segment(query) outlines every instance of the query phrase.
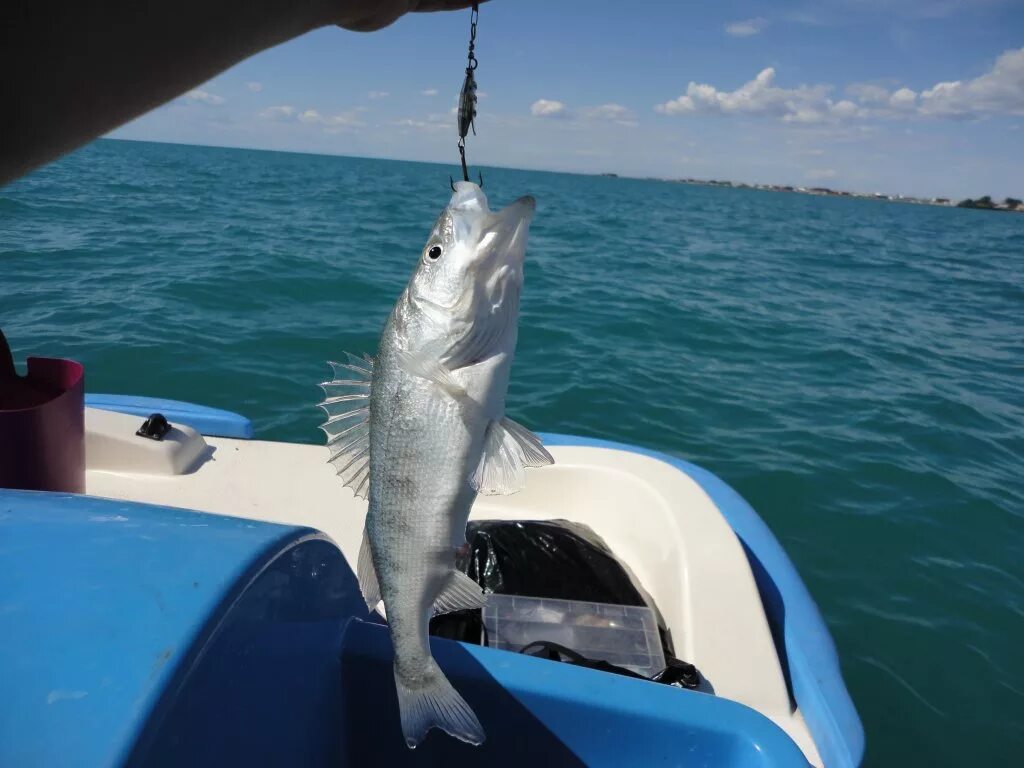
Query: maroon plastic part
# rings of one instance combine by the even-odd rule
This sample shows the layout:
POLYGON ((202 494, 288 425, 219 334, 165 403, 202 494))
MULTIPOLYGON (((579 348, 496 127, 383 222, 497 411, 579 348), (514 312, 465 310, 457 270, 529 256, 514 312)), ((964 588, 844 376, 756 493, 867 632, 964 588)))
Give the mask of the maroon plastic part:
POLYGON ((21 489, 85 493, 84 410, 84 367, 72 360, 30 357, 27 361, 28 373, 24 378, 15 375, 4 340, 0 334, 0 487, 21 489))

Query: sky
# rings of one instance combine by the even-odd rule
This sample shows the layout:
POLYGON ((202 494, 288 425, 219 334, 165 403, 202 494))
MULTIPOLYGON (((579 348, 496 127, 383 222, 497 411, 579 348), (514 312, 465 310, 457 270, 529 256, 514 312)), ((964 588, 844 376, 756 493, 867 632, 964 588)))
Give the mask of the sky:
MULTIPOLYGON (((570 0, 492 0, 481 7, 477 41, 479 101, 478 134, 467 139, 467 157, 472 164, 564 171, 831 187, 856 191, 958 198, 983 195, 1024 197, 1024 0, 804 0, 757 3, 727 0, 711 3, 653 0, 643 3, 570 0)), ((457 163, 455 107, 465 65, 470 12, 410 14, 386 30, 366 34, 324 28, 257 55, 110 135, 123 138, 457 163)))

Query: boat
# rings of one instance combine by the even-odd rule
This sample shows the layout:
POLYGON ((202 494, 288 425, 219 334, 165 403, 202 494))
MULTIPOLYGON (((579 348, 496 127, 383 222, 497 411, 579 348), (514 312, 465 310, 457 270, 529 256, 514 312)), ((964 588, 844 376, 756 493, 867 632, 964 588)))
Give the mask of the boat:
POLYGON ((391 644, 383 618, 366 610, 354 574, 367 505, 336 479, 322 446, 257 440, 246 417, 200 405, 147 397, 85 394, 85 493, 0 490, 0 569, 7 582, 0 599, 0 668, 5 702, 0 719, 0 766, 322 766, 407 765, 778 766, 855 767, 863 760, 864 731, 844 683, 832 639, 813 599, 777 539, 742 497, 711 472, 673 456, 606 440, 542 433, 556 464, 530 473, 525 491, 509 496, 480 496, 470 520, 569 520, 590 526, 630 569, 657 606, 673 637, 676 655, 697 666, 707 685, 694 691, 461 642, 431 638, 433 655, 479 716, 489 738, 475 748, 434 732, 413 752, 401 738, 391 667, 391 644), (138 436, 143 420, 156 413, 164 415, 170 429, 161 441, 138 436))

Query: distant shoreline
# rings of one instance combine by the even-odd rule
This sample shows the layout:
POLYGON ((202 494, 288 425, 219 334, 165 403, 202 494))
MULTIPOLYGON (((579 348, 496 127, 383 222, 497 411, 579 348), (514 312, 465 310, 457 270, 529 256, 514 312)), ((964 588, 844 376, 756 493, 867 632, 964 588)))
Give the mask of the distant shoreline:
MULTIPOLYGON (((691 178, 680 178, 667 180, 676 183, 739 189, 752 189, 777 192, 787 192, 820 196, 846 197, 945 207, 975 208, 974 209, 1024 213, 1024 205, 1019 199, 1007 198, 1001 203, 993 201, 988 195, 976 200, 969 198, 958 202, 948 198, 938 197, 928 198, 880 193, 863 193, 839 190, 818 186, 811 187, 770 184, 750 184, 725 180, 703 180, 691 178)), ((603 176, 612 176, 615 174, 599 174, 603 176)))
MULTIPOLYGON (((484 163, 481 167, 514 171, 628 179, 666 183, 677 183, 728 188, 797 193, 824 196, 846 197, 949 207, 975 207, 987 210, 1010 211, 1015 210, 995 205, 968 205, 979 201, 966 200, 958 202, 952 199, 940 197, 926 198, 895 194, 849 192, 822 187, 809 187, 773 184, 749 184, 741 182, 687 178, 671 178, 576 170, 556 170, 545 168, 526 168, 489 163, 484 163)), ((287 149, 273 149, 251 146, 200 144, 172 141, 123 137, 107 135, 97 141, 107 141, 165 145, 211 149, 251 151, 287 154, 417 163, 449 167, 454 164, 443 161, 368 155, 356 155, 287 149)), ((1018 207, 1015 212, 1024 212, 1024 207, 1018 207)))

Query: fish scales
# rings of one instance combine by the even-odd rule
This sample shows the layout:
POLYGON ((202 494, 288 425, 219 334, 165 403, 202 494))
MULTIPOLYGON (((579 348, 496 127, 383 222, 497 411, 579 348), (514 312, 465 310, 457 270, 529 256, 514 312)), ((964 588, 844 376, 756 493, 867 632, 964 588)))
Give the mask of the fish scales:
POLYGON ((334 396, 322 404, 330 419, 323 425, 338 473, 357 494, 369 498, 366 525, 358 566, 361 590, 371 610, 383 599, 395 653, 394 673, 404 740, 413 749, 434 726, 470 744, 482 744, 485 732, 469 706, 453 688, 429 653, 428 628, 432 614, 482 606, 485 599, 478 585, 454 568, 455 550, 465 542, 466 523, 476 495, 513 493, 523 486, 525 469, 554 462, 535 435, 505 417, 505 397, 515 346, 527 232, 534 208, 533 198, 523 198, 493 214, 480 187, 462 181, 432 230, 415 271, 386 323, 375 360, 355 358, 333 366, 346 375, 322 386, 334 396), (338 397, 350 385, 355 395, 338 397))

